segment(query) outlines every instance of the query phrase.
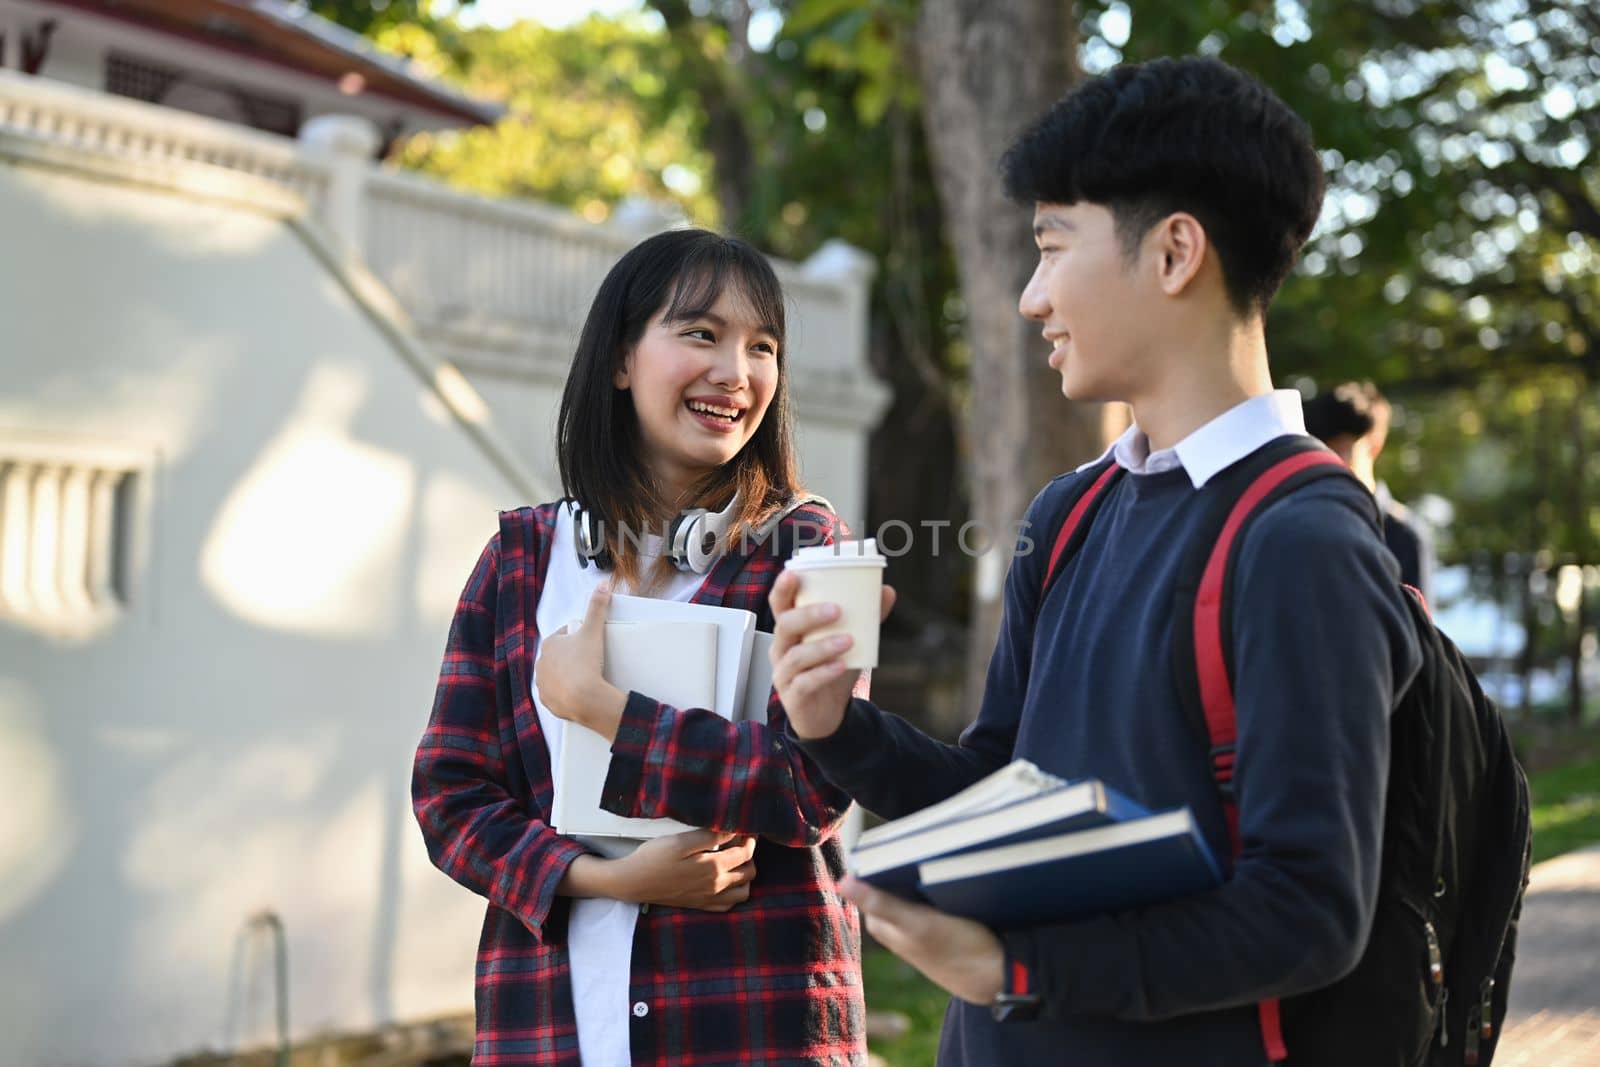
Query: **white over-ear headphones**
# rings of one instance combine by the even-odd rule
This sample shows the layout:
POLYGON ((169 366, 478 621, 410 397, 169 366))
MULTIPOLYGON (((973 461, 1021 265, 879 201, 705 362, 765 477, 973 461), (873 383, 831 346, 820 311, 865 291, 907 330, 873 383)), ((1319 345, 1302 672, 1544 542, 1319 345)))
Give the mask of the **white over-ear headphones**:
MULTIPOLYGON (((706 574, 727 549, 725 542, 740 502, 736 495, 725 508, 717 512, 698 507, 684 511, 671 524, 663 545, 664 551, 680 571, 706 574)), ((587 568, 592 561, 600 570, 612 570, 614 561, 601 529, 601 521, 578 502, 569 498, 574 520, 575 543, 580 566, 587 568)), ((831 511, 831 503, 819 496, 801 495, 794 498, 775 514, 767 519, 754 534, 761 541, 787 516, 806 504, 816 503, 831 511)))
POLYGON ((690 509, 680 514, 673 522, 665 540, 664 549, 678 570, 700 574, 707 573, 716 559, 722 555, 727 532, 732 523, 739 501, 737 494, 723 510, 715 513, 703 508, 690 509))

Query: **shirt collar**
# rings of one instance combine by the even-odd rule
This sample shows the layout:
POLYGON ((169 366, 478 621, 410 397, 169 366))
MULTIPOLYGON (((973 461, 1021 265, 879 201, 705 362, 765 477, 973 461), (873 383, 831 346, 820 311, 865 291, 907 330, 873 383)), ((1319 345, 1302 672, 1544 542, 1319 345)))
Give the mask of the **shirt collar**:
POLYGON ((1130 426, 1100 457, 1080 469, 1095 465, 1110 456, 1133 473, 1152 473, 1179 465, 1187 472, 1195 489, 1199 489, 1224 469, 1280 436, 1305 434, 1301 394, 1294 389, 1282 389, 1247 399, 1207 423, 1168 449, 1148 453, 1149 439, 1136 424, 1130 426))

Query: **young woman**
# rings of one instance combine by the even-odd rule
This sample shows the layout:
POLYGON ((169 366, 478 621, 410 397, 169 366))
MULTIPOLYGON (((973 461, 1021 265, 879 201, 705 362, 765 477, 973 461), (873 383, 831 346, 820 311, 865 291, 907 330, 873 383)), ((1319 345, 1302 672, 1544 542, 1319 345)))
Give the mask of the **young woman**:
POLYGON ((866 1061, 857 916, 835 891, 844 870, 835 834, 849 803, 786 738, 783 710, 773 696, 766 721, 732 724, 708 710, 670 707, 642 693, 620 693, 600 677, 599 636, 613 583, 619 592, 752 609, 762 630, 771 630, 767 593, 796 541, 835 529, 838 520, 798 487, 792 449, 781 288, 767 260, 740 241, 683 229, 652 237, 626 254, 604 280, 590 310, 563 396, 557 433, 565 500, 505 513, 464 589, 451 629, 433 711, 414 764, 413 803, 430 855, 441 870, 490 901, 477 955, 475 1062, 498 1065, 860 1064, 866 1061), (550 828, 552 756, 570 722, 586 725, 614 742, 602 804, 620 816, 673 818, 704 829, 650 841, 620 859, 597 856, 550 828), (680 565, 660 535, 690 508, 705 508, 721 519, 710 555, 680 565))

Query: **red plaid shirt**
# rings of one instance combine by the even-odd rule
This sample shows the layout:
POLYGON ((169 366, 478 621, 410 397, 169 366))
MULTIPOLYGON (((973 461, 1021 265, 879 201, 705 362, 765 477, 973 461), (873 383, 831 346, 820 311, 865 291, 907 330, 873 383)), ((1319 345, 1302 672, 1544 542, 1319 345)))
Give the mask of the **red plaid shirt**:
MULTIPOLYGON (((784 735, 782 706, 771 697, 769 723, 729 723, 711 711, 674 708, 631 693, 615 742, 602 804, 621 816, 676 818, 691 825, 759 836, 750 899, 724 914, 657 906, 641 910, 633 941, 630 984, 632 1061, 635 1065, 792 1064, 858 1065, 866 1062, 858 916, 835 890, 844 868, 835 832, 850 802, 784 735)), ((553 540, 557 504, 505 513, 467 583, 452 623, 430 722, 416 754, 413 805, 432 861, 442 870, 489 901, 477 957, 475 1066, 580 1065, 566 938, 569 901, 554 891, 582 847, 549 827, 552 791, 548 752, 531 696, 536 610, 553 540)), ((832 532, 838 519, 809 505, 787 517, 778 538, 728 554, 715 565, 693 600, 757 611, 763 629, 771 629, 766 597, 782 566, 777 543, 791 544, 800 524, 832 532)))

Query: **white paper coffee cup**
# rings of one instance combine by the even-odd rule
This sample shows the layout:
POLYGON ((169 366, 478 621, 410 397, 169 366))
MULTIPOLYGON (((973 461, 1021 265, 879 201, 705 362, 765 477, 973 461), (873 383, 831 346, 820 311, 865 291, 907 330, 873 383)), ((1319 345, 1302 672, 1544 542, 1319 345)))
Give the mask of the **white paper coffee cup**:
POLYGON ((834 544, 802 548, 786 563, 785 568, 796 573, 800 581, 796 606, 831 602, 841 607, 841 616, 836 622, 813 632, 807 641, 823 639, 839 633, 849 634, 854 642, 844 655, 844 664, 851 669, 868 669, 878 666, 881 590, 887 560, 876 549, 875 538, 859 541, 845 541, 834 544))

